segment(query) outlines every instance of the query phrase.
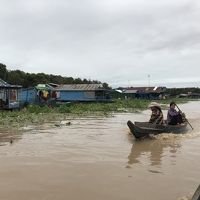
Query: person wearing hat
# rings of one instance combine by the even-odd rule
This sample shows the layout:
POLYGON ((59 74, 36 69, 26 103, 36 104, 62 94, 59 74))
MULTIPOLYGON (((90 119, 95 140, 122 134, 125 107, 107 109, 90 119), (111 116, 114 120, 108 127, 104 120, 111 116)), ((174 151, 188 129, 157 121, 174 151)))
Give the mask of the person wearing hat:
POLYGON ((179 111, 176 111, 175 106, 176 108, 176 104, 175 102, 171 102, 170 105, 170 107, 168 111, 167 118, 167 123, 170 125, 174 125, 183 123, 183 121, 184 113, 181 113, 181 111, 177 112, 179 111))
POLYGON ((149 123, 156 124, 162 124, 164 123, 164 119, 163 114, 161 108, 161 107, 158 103, 154 102, 153 102, 149 105, 149 109, 150 108, 152 112, 151 117, 149 121, 149 123))

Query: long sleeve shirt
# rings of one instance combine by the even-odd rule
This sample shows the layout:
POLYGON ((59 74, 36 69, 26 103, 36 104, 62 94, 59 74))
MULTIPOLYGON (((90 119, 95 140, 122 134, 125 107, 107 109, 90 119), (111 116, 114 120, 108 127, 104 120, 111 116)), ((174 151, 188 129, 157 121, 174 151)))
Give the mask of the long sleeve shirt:
POLYGON ((175 110, 176 109, 170 108, 168 111, 167 117, 167 121, 168 123, 171 122, 172 118, 174 118, 174 117, 179 115, 180 113, 175 110))

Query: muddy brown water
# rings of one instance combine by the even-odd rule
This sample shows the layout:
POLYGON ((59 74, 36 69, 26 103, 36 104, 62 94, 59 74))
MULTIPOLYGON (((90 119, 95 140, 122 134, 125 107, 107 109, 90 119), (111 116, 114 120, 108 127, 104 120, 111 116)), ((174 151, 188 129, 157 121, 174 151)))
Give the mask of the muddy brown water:
POLYGON ((146 139, 141 141, 137 141, 129 133, 128 127, 126 125, 127 120, 138 121, 145 121, 149 119, 150 111, 146 111, 134 114, 129 113, 121 114, 115 114, 111 117, 93 117, 68 119, 62 122, 60 127, 55 126, 54 123, 25 127, 21 131, 7 130, 0 130, 0 199, 5 200, 78 200, 82 199, 89 200, 100 200, 104 199, 113 200, 145 200, 149 199, 154 200, 167 200, 190 199, 200 182, 200 102, 191 102, 180 106, 187 114, 189 120, 194 127, 194 131, 191 131, 188 126, 188 133, 179 135, 167 134, 163 134, 151 139, 146 139), (64 124, 69 121, 73 124, 69 126, 64 124))

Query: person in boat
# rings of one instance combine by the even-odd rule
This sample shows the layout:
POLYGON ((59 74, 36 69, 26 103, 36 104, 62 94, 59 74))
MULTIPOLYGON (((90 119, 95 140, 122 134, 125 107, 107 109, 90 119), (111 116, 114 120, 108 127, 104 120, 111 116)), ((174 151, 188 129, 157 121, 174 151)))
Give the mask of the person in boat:
POLYGON ((178 111, 174 108, 176 107, 176 103, 175 102, 171 102, 170 105, 170 107, 168 111, 167 118, 167 123, 170 125, 175 125, 180 124, 184 122, 183 117, 184 117, 184 113, 180 112, 182 111, 178 111))
POLYGON ((149 123, 156 124, 162 124, 164 123, 164 119, 163 114, 161 108, 161 107, 158 103, 154 102, 153 102, 149 105, 149 109, 150 108, 152 112, 151 117, 149 121, 149 123))

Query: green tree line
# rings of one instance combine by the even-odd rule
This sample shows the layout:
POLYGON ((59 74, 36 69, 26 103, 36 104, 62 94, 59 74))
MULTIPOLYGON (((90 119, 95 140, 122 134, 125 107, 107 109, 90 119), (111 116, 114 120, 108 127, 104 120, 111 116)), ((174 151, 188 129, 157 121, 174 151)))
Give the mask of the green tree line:
MULTIPOLYGON (((43 73, 36 73, 38 74, 32 73, 27 73, 23 71, 19 70, 8 70, 6 65, 0 63, 0 78, 9 83, 10 84, 16 85, 20 85, 26 88, 30 87, 35 86, 38 84, 54 83, 57 84, 92 84, 90 83, 96 84, 100 84, 101 82, 97 80, 90 80, 78 78, 68 77, 64 77, 60 75, 47 74, 43 73)), ((109 85, 106 83, 102 83, 105 88, 109 88, 109 85)))

